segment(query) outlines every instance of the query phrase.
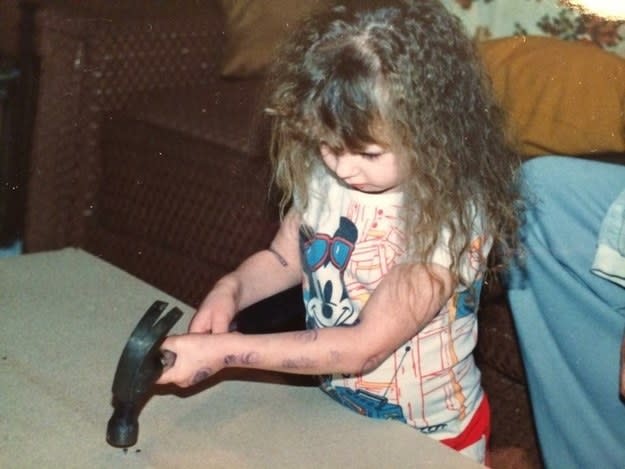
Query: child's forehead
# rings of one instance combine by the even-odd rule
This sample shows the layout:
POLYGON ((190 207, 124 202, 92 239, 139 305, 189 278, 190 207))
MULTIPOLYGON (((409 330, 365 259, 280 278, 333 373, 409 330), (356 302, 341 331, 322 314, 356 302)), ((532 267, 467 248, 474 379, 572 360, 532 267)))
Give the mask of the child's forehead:
POLYGON ((335 148, 348 148, 352 149, 359 148, 376 143, 381 144, 388 140, 390 126, 387 120, 383 116, 380 109, 375 105, 371 105, 355 110, 353 104, 349 103, 345 106, 328 107, 321 103, 315 103, 307 114, 306 118, 309 135, 316 141, 322 141, 335 148))
POLYGON ((354 132, 352 128, 350 132, 346 132, 344 128, 342 133, 320 126, 312 133, 312 139, 316 142, 325 144, 334 149, 362 150, 369 146, 373 145, 388 146, 388 140, 386 137, 386 132, 382 132, 380 129, 376 130, 376 126, 373 124, 366 129, 360 129, 360 132, 354 132))

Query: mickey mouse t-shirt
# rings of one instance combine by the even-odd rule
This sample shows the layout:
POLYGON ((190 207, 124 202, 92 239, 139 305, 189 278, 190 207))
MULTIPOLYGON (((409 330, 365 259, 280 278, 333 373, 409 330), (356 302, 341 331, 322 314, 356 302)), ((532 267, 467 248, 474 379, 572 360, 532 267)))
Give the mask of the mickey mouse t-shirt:
MULTIPOLYGON (((470 281, 469 287, 460 286, 433 320, 414 337, 401 346, 376 369, 364 375, 335 375, 322 377, 322 389, 338 401, 361 414, 377 418, 400 420, 439 440, 456 437, 467 426, 483 398, 479 372, 471 355, 477 340, 477 302, 482 281, 483 261, 487 257, 491 242, 481 231, 481 222, 477 216, 471 253, 461 260, 461 275, 470 281)), ((300 243, 304 273, 303 286, 308 328, 343 327, 356 324, 361 310, 383 277, 397 264, 405 261, 406 235, 401 211, 402 193, 367 194, 344 186, 325 170, 319 170, 311 183, 308 206, 303 214, 300 232, 300 243)), ((445 245, 435 251, 432 262, 446 267, 452 263, 445 245)), ((442 238, 449 239, 443 231, 442 238)))

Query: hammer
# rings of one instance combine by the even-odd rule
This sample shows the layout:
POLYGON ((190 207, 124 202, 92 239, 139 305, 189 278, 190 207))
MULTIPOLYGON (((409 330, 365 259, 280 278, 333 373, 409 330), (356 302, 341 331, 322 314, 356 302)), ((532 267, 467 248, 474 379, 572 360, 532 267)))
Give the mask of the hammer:
POLYGON ((142 406, 147 400, 149 391, 163 371, 163 356, 159 349, 167 334, 184 313, 175 307, 161 317, 167 307, 167 303, 160 301, 155 301, 138 323, 127 342, 119 360, 112 387, 114 412, 108 423, 106 435, 107 442, 112 446, 126 448, 132 446, 137 442, 139 429, 138 416, 142 406))

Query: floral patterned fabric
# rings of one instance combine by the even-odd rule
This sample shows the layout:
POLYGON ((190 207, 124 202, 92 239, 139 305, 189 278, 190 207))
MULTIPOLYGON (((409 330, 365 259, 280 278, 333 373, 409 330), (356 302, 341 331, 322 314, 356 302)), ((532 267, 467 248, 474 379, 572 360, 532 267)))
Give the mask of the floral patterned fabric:
MULTIPOLYGON (((566 40, 578 40, 590 42, 625 58, 625 16, 617 19, 607 19, 575 6, 575 2, 560 0, 441 0, 444 5, 461 19, 470 34, 480 40, 516 35, 530 35, 551 36, 566 40)), ((612 0, 618 2, 624 0, 612 0)))

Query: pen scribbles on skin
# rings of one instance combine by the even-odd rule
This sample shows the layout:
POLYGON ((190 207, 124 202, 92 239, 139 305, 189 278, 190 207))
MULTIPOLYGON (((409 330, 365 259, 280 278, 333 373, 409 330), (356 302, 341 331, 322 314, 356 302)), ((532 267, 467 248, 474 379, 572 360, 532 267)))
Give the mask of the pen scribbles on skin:
POLYGON ((177 357, 176 353, 170 350, 164 349, 166 350, 162 350, 160 359, 164 370, 166 370, 174 366, 177 357))
POLYGON ((233 354, 229 354, 224 357, 224 364, 228 366, 234 366, 238 365, 245 366, 250 366, 258 363, 260 357, 257 352, 252 351, 238 355, 233 354))
POLYGON ((315 368, 317 365, 316 361, 310 358, 302 356, 303 357, 285 359, 282 363, 283 368, 292 370, 297 369, 315 368))
POLYGON ((329 357, 330 363, 337 363, 341 361, 341 354, 340 352, 335 350, 331 350, 329 353, 329 357))
POLYGON ((317 340, 318 336, 318 330, 316 329, 308 329, 310 330, 299 331, 295 332, 295 338, 299 341, 306 343, 309 342, 313 342, 317 340))
MULTIPOLYGON (((173 367, 175 364, 177 356, 176 353, 170 350, 164 349, 161 353, 161 363, 163 367, 163 371, 173 367)), ((194 385, 209 378, 213 374, 213 370, 210 368, 202 368, 195 373, 191 381, 191 385, 194 385)))
POLYGON ((269 247, 268 250, 270 252, 275 255, 275 256, 279 262, 283 267, 287 267, 288 265, 288 263, 284 257, 272 247, 269 247))
POLYGON ((210 368, 203 368, 199 370, 194 374, 190 385, 194 385, 199 383, 207 379, 211 376, 213 375, 213 370, 210 368))

